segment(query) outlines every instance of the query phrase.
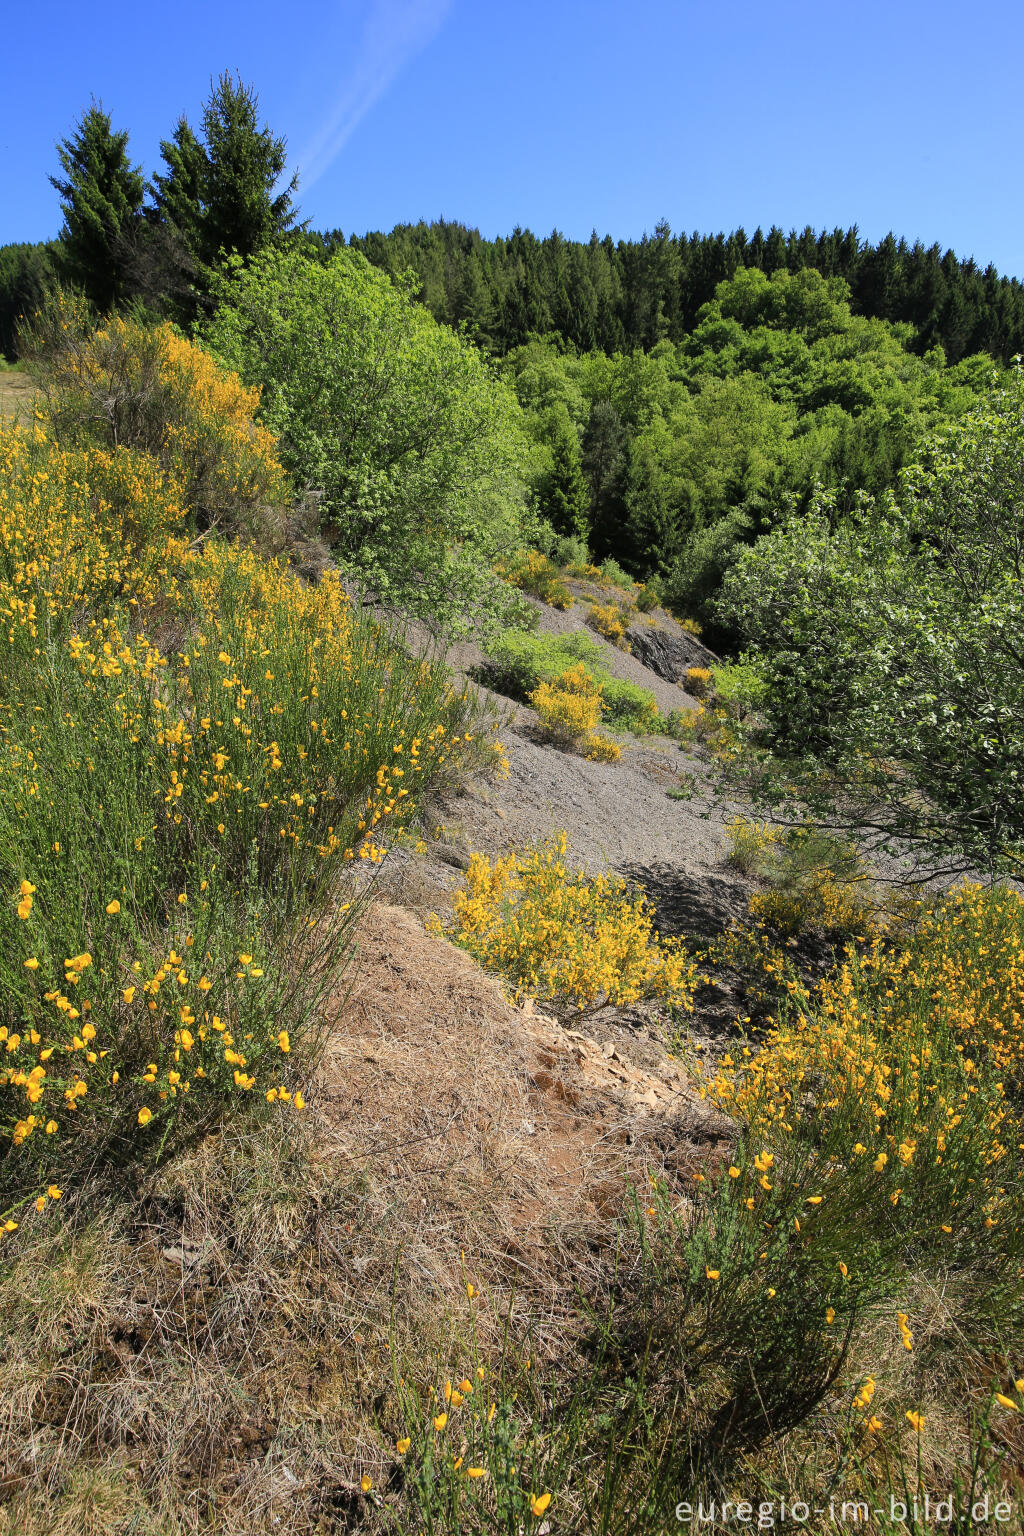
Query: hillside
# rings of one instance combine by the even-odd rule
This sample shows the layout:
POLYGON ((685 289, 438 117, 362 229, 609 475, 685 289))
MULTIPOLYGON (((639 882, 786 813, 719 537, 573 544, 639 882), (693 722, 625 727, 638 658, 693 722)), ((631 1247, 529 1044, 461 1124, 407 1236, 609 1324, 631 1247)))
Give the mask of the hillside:
POLYGON ((863 1500, 885 1512, 900 1494, 1012 1501, 1019 1491, 1024 1341, 1024 938, 1020 599, 1024 384, 1014 375, 990 384, 911 352, 906 335, 855 316, 834 279, 737 274, 675 353, 577 357, 534 342, 500 370, 380 272, 346 250, 325 262, 283 239, 214 275, 218 305, 199 336, 137 313, 95 316, 81 292, 58 293, 30 333, 31 420, 0 419, 0 932, 0 1536, 239 1533, 647 1536, 680 1528, 679 1503, 863 1500), (783 494, 777 476, 857 446, 880 487, 783 494), (658 486, 695 516, 666 576, 673 526, 658 486))
MULTIPOLYGON (((1020 282, 935 245, 909 242, 892 231, 874 246, 852 228, 753 231, 673 233, 665 220, 639 238, 615 241, 595 231, 588 242, 568 240, 556 229, 544 237, 518 227, 509 237, 490 240, 457 221, 441 220, 348 236, 348 242, 376 265, 396 274, 412 269, 422 285, 422 300, 440 321, 466 326, 487 345, 502 354, 541 336, 559 335, 563 343, 583 351, 649 350, 665 339, 677 345, 696 325, 700 310, 740 268, 795 274, 810 269, 849 283, 857 314, 912 326, 920 352, 941 345, 951 362, 983 349, 1004 365, 1024 346, 1024 294, 1020 282)), ((345 241, 341 230, 318 236, 328 251, 345 241)))
MULTIPOLYGON (((38 1532, 284 1528, 290 1532, 411 1531, 410 1510, 446 1531, 488 1529, 489 1487, 555 1493, 550 1529, 590 1530, 581 1480, 607 1369, 616 1395, 617 1369, 592 1361, 588 1318, 624 1261, 643 1292, 644 1246, 634 1248, 632 1191, 647 1208, 640 1223, 696 1219, 694 1193, 744 1155, 737 1121, 709 1102, 700 1057, 729 1061, 738 1010, 759 1004, 755 972, 726 967, 698 990, 682 1056, 657 1006, 605 1004, 583 1018, 527 996, 516 1001, 462 951, 425 930, 432 912, 448 921, 471 854, 497 859, 564 828, 576 859, 595 873, 617 868, 656 902, 661 926, 704 944, 742 925, 754 883, 731 863, 722 823, 736 808, 667 796, 682 778, 712 786, 704 747, 620 734, 621 760, 594 763, 551 742, 533 710, 471 682, 481 708, 495 711, 509 770, 444 788, 424 805, 417 843, 402 838, 382 862, 354 935, 354 953, 319 1005, 306 1119, 273 1123, 238 1115, 124 1192, 89 1193, 13 1252, 3 1291, 8 1327, 2 1530, 38 1532), (459 1423, 442 1464, 430 1460, 446 1413, 459 1423), (482 1499, 472 1502, 460 1466, 478 1456, 482 1499), (492 1441, 473 1414, 476 1393, 502 1429, 492 1441), (422 1457, 429 1486, 408 1471, 411 1456, 422 1457)), ((570 576, 571 610, 534 603, 542 635, 592 638, 610 675, 650 689, 661 711, 697 708, 687 691, 584 625, 588 603, 608 598, 608 586, 570 576)), ((966 1449, 952 1403, 890 1356, 875 1408, 911 1391, 928 1396, 928 1482, 954 1476, 966 1449)), ((673 618, 658 610, 634 618, 633 645, 681 665, 713 659, 673 618)), ((888 1307, 843 1349, 845 1380, 876 1383, 888 1307)), ((907 1301, 916 1329, 939 1343, 950 1323, 924 1279, 907 1301)), ((612 1529, 650 1531, 632 1519, 629 1490, 647 1462, 622 1465, 612 1529)), ((822 1404, 806 1423, 833 1422, 845 1397, 831 1372, 814 1387, 822 1404)), ((489 659, 476 641, 449 647, 447 663, 469 678, 489 659)), ((771 1488, 771 1453, 742 1451, 742 1476, 771 1488)), ((819 974, 826 954, 813 919, 798 952, 819 974)), ((412 626, 413 649, 430 649, 430 635, 412 626)))
MULTIPOLYGON (((733 1145, 734 1131, 667 1051, 655 1019, 642 1009, 606 1007, 581 1023, 560 1019, 529 1001, 517 1007, 464 954, 425 932, 426 916, 446 912, 469 851, 497 856, 565 827, 577 856, 596 871, 610 865, 647 881, 674 925, 708 933, 741 908, 746 883, 723 867, 721 825, 667 798, 685 760, 677 743, 631 741, 617 764, 590 763, 545 741, 533 711, 480 689, 481 699, 502 715, 508 775, 445 792, 425 813, 424 842, 398 846, 383 863, 355 937, 355 952, 315 1026, 321 1043, 305 1127, 248 1131, 243 1120, 146 1180, 129 1201, 82 1202, 62 1227, 39 1237, 9 1271, 4 1506, 32 1530, 129 1529, 158 1509, 176 1524, 195 1505, 219 1531, 277 1518, 291 1531, 345 1529, 374 1519, 379 1495, 359 1488, 366 1474, 385 1502, 391 1474, 366 1436, 401 1409, 389 1399, 387 1359, 425 1328, 446 1352, 468 1350, 519 1380, 515 1340, 533 1340, 531 1369, 560 1360, 574 1291, 587 1267, 597 1284, 630 1187, 653 1175, 678 1182, 733 1145), (465 1278, 484 1301, 470 1307, 471 1334, 464 1334, 465 1278)), ((631 655, 597 638, 612 673, 651 688, 661 709, 694 707, 689 695, 631 655)), ((579 617, 536 605, 542 633, 592 633, 579 617)), ((641 621, 673 639, 685 655, 702 649, 663 612, 641 621)), ((452 647, 447 662, 463 673, 484 659, 479 646, 452 647)), ((573 583, 578 593, 604 596, 592 583, 573 583)), ((713 1006, 706 1021, 720 1034, 721 1012, 713 1006)))

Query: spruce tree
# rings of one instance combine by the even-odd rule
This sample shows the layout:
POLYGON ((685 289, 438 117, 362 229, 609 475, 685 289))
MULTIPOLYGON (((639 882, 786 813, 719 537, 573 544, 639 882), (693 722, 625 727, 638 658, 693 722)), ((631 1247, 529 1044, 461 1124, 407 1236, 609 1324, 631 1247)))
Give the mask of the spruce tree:
POLYGON ((18 334, 22 321, 42 306, 57 282, 57 264, 60 256, 55 243, 22 243, 0 246, 0 355, 12 360, 18 355, 18 334))
POLYGON ((593 403, 582 443, 582 466, 590 491, 593 526, 600 531, 602 542, 606 537, 606 530, 614 528, 621 519, 619 483, 627 435, 618 411, 610 401, 599 399, 593 403))
POLYGON ((540 509, 559 535, 586 539, 588 531, 588 519, 590 500, 589 488, 582 468, 579 439, 574 428, 568 423, 564 423, 557 429, 553 443, 553 464, 540 489, 540 509))
MULTIPOLYGON (((167 169, 165 174, 155 173, 151 190, 153 202, 147 222, 147 237, 144 248, 149 258, 150 285, 158 294, 161 307, 187 328, 197 319, 206 285, 200 257, 209 168, 206 150, 183 115, 178 122, 172 140, 160 142, 161 153, 167 169)), ((140 273, 140 288, 146 287, 140 273)))
POLYGON ((280 193, 273 193, 287 162, 285 140, 274 136, 267 125, 259 126, 258 99, 254 89, 224 73, 212 88, 203 112, 200 134, 182 116, 172 138, 159 146, 166 169, 152 178, 153 220, 163 239, 154 246, 166 266, 162 285, 167 306, 183 323, 193 322, 208 296, 211 270, 225 254, 236 253, 246 260, 294 226, 297 214, 292 198, 297 184, 296 175, 280 193))
POLYGON ((627 447, 622 473, 622 499, 625 517, 621 535, 621 552, 616 557, 628 572, 639 580, 647 580, 651 574, 667 575, 678 555, 678 537, 672 513, 666 502, 652 452, 642 439, 633 439, 627 447))
POLYGON ((153 180, 153 201, 158 218, 175 229, 192 252, 197 254, 206 203, 209 162, 205 148, 195 134, 186 118, 181 116, 171 141, 161 141, 160 151, 167 168, 167 174, 155 174, 153 180))
POLYGON ((128 132, 112 133, 110 116, 95 102, 81 117, 73 136, 60 142, 57 151, 66 179, 48 178, 61 196, 64 222, 60 238, 68 273, 100 310, 107 311, 127 293, 135 243, 140 227, 145 184, 140 168, 132 165, 127 154, 128 132))
POLYGON ((224 251, 248 259, 259 249, 292 228, 298 215, 292 197, 298 185, 297 173, 276 197, 273 192, 286 165, 286 139, 274 137, 268 125, 258 126, 258 98, 253 88, 232 79, 226 71, 214 86, 203 112, 203 138, 207 162, 205 194, 198 254, 203 264, 212 265, 224 251))

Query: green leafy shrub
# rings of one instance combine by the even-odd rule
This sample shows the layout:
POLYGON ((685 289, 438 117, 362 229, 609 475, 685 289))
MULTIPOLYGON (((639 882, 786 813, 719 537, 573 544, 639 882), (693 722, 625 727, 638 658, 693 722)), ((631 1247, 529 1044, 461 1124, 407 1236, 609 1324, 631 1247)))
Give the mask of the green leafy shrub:
POLYGON ((924 859, 944 868, 1018 877, 1024 869, 1024 799, 1019 791, 1024 739, 1024 676, 1019 649, 1024 576, 1019 508, 1024 497, 1024 379, 1016 377, 984 406, 927 442, 918 462, 905 470, 898 493, 862 500, 846 518, 837 518, 835 497, 819 497, 809 513, 793 517, 742 554, 726 580, 720 611, 743 632, 767 684, 759 722, 763 793, 778 802, 797 791, 818 815, 837 817, 898 857, 913 845, 924 859))
POLYGON ((599 568, 602 581, 628 593, 632 593, 637 585, 632 578, 615 559, 608 557, 599 568))
POLYGON ((500 632, 485 644, 487 663, 482 670, 488 685, 513 698, 525 701, 529 693, 542 681, 552 681, 574 663, 581 662, 595 675, 600 667, 601 650, 596 642, 580 631, 560 636, 509 629, 500 632))
POLYGON ((584 568, 591 569, 589 550, 584 539, 572 536, 556 535, 551 542, 550 548, 546 551, 555 564, 564 569, 573 568, 584 568))
POLYGON ((711 668, 711 694, 715 702, 738 720, 761 707, 766 697, 766 683, 754 666, 738 662, 714 664, 711 668))
POLYGON ((525 702, 541 682, 551 683, 569 668, 581 662, 593 678, 602 685, 602 702, 605 722, 614 728, 630 730, 637 734, 649 734, 658 731, 661 721, 653 694, 637 685, 611 677, 603 664, 601 647, 582 632, 566 635, 532 634, 519 631, 504 631, 486 644, 487 663, 480 669, 481 679, 498 691, 525 702))
POLYGON ((507 611, 512 592, 490 572, 496 559, 525 542, 525 485, 520 470, 529 453, 515 395, 493 375, 479 350, 431 317, 405 282, 394 282, 353 251, 341 248, 323 263, 295 248, 266 250, 244 266, 236 262, 219 288, 217 313, 204 334, 211 348, 249 384, 262 388, 262 418, 280 438, 282 458, 297 481, 320 491, 323 522, 341 565, 387 601, 403 604, 437 624, 463 629, 483 610, 507 611))
POLYGON ((675 613, 693 615, 703 626, 715 621, 711 606, 725 575, 738 560, 753 529, 752 519, 740 509, 734 509, 724 516, 691 534, 665 583, 666 605, 675 613))
POLYGON ((656 734, 664 728, 664 721, 660 714, 653 694, 639 685, 623 680, 608 677, 603 679, 603 695, 607 722, 617 729, 626 729, 638 735, 656 734))
POLYGON ((646 615, 665 602, 664 584, 661 579, 656 573, 652 573, 644 583, 638 585, 635 600, 637 609, 646 615))

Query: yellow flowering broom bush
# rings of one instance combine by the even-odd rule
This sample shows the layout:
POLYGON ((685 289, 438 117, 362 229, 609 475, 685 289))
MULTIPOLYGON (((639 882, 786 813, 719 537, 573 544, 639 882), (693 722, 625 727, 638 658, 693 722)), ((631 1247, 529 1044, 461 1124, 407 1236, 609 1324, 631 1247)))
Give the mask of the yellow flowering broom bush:
POLYGON ((564 611, 572 608, 574 600, 561 571, 549 558, 536 550, 526 550, 518 553, 509 559, 497 562, 495 572, 511 585, 535 596, 548 605, 564 611))
POLYGON ((415 1529, 475 1532, 504 1528, 537 1531, 548 1508, 561 1502, 551 1488, 572 1478, 580 1448, 575 1424, 555 1426, 553 1414, 540 1413, 529 1389, 529 1366, 516 1372, 519 1390, 513 1390, 503 1373, 478 1363, 463 1366, 422 1386, 417 1383, 418 1361, 395 1381, 394 1434, 382 1445, 376 1466, 362 1478, 361 1489, 365 1496, 400 1479, 405 1515, 415 1529))
MULTIPOLYGON (((748 871, 760 875, 764 888, 751 895, 749 913, 760 923, 787 937, 812 928, 837 936, 849 935, 865 938, 880 931, 887 918, 863 860, 854 844, 820 828, 800 826, 771 830, 755 868, 748 871)), ((749 845, 757 835, 757 825, 735 820, 726 834, 732 842, 731 858, 734 863, 741 847, 749 845)))
POLYGON ((625 606, 613 602, 608 604, 592 603, 587 618, 587 625, 620 649, 629 649, 625 636, 634 612, 632 606, 625 606))
POLYGON ((708 698, 712 690, 712 669, 693 665, 686 670, 684 680, 686 688, 692 696, 700 700, 704 700, 708 698))
POLYGON ((841 881, 826 867, 810 873, 800 884, 772 884, 768 889, 751 895, 749 906, 752 915, 785 935, 793 935, 810 926, 835 934, 870 933, 878 921, 878 913, 870 899, 865 884, 841 881))
POLYGON ((760 872, 778 837, 777 829, 765 822, 752 821, 742 815, 736 815, 726 824, 725 833, 728 849, 727 862, 748 876, 752 876, 760 872))
POLYGON ((187 723, 180 740, 168 741, 168 763, 181 769, 172 792, 212 827, 225 855, 237 869, 258 843, 274 866, 308 882, 312 861, 374 856, 372 837, 407 822, 428 781, 457 780, 473 762, 500 762, 484 731, 464 731, 479 709, 466 689, 452 690, 444 667, 403 659, 379 625, 354 612, 338 580, 329 574, 314 588, 250 552, 214 544, 193 569, 188 596, 200 623, 193 645, 182 654, 170 712, 187 723))
POLYGON ((1024 900, 1014 892, 964 885, 935 904, 901 943, 878 936, 864 949, 851 948, 842 963, 810 990, 791 976, 774 1023, 760 1046, 725 1056, 706 1086, 707 1094, 743 1126, 747 1153, 737 1156, 739 1172, 725 1190, 740 1218, 747 1209, 753 1231, 789 1229, 791 1241, 824 1245, 847 1269, 842 1293, 851 1298, 859 1287, 895 1289, 905 1268, 928 1261, 970 1278, 970 1311, 980 1327, 1009 1332, 1024 1325, 1019 1297, 1024 1263, 1020 1094, 1024 1076, 1024 900))
POLYGON ((603 711, 603 687, 582 662, 569 668, 551 681, 541 680, 528 697, 546 730, 553 740, 566 747, 584 752, 588 758, 603 761, 617 761, 621 756, 621 749, 617 743, 595 730, 603 711))
MULTIPOLYGON (((46 366, 43 384, 49 430, 61 445, 132 449, 137 463, 143 453, 168 476, 193 531, 218 525, 226 530, 268 531, 268 514, 284 502, 286 486, 274 436, 256 419, 260 395, 167 323, 150 327, 136 320, 114 316, 94 330, 80 298, 59 292, 43 309, 25 340, 29 353, 46 366)), ((134 513, 144 515, 145 504, 138 504, 134 513)))
POLYGON ((578 746, 585 742, 600 720, 602 712, 602 687, 582 662, 567 669, 551 681, 542 680, 528 696, 529 703, 535 708, 543 724, 551 735, 566 745, 578 746))
POLYGON ((481 854, 472 854, 463 889, 456 892, 453 939, 482 965, 505 976, 517 997, 529 994, 576 1012, 589 1010, 607 1002, 623 1005, 651 998, 688 1013, 692 1011, 696 969, 681 940, 661 938, 655 927, 654 911, 647 899, 614 875, 589 876, 569 866, 567 835, 560 833, 542 843, 493 862, 481 854))
POLYGON ((801 1123, 832 1127, 838 1111, 848 1119, 855 1141, 874 1157, 884 1154, 893 1174, 916 1166, 945 1166, 948 1179, 955 1164, 946 1154, 948 1142, 963 1142, 968 1122, 990 1169, 1002 1162, 1017 1131, 1016 1097, 1024 1081, 1024 900, 1014 892, 965 884, 952 892, 922 917, 903 945, 877 936, 868 948, 849 951, 842 964, 808 992, 790 981, 789 1001, 760 1049, 738 1069, 718 1074, 715 1096, 762 1130, 801 1123), (812 1114, 805 1103, 808 1084, 814 1081, 820 1110, 812 1114))
POLYGON ((180 537, 182 506, 150 456, 56 447, 44 423, 34 432, 0 431, 0 612, 0 1020, 0 1227, 15 1231, 25 1206, 75 1168, 171 1150, 246 1095, 289 1106, 302 1103, 294 1050, 337 970, 358 899, 356 882, 340 891, 338 874, 379 863, 391 832, 406 823, 425 786, 496 758, 474 704, 436 664, 417 662, 350 604, 336 578, 310 589, 276 562, 213 539, 191 548, 180 537), (118 496, 109 495, 111 462, 117 466, 118 496))
POLYGON ((30 431, 0 422, 0 632, 8 657, 8 686, 15 656, 31 661, 58 635, 66 635, 78 614, 116 602, 130 610, 151 610, 183 564, 187 553, 183 507, 173 484, 152 460, 123 450, 57 448, 46 425, 38 424, 30 431))
MULTIPOLYGON (((643 1381, 643 1422, 662 1426, 658 1479, 664 1491, 756 1479, 759 1455, 788 1434, 791 1457, 818 1456, 825 1438, 828 1488, 899 1488, 901 1476, 924 1476, 930 1493, 950 1474, 945 1446, 930 1446, 923 1467, 917 1438, 937 1399, 948 1428, 969 1435, 979 1477, 997 1470, 1000 1447, 986 1427, 995 1402, 1015 1410, 1020 1399, 992 1395, 1012 1378, 1024 1344, 1024 1202, 1020 1098, 1024 1060, 1024 899, 1005 890, 963 886, 924 910, 902 936, 856 948, 812 988, 791 967, 779 975, 784 1000, 763 1040, 736 1043, 705 1076, 704 1093, 735 1120, 737 1138, 717 1162, 698 1164, 687 1193, 658 1177, 636 1198, 633 1220, 642 1258, 604 1322, 616 1376, 643 1381)), ((759 1465, 776 1476, 776 1456, 759 1465)))

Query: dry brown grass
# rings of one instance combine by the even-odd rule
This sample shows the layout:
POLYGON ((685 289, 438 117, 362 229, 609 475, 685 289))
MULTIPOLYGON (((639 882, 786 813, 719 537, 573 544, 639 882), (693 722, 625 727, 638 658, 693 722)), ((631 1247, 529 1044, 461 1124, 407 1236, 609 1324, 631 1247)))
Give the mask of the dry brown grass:
MULTIPOLYGON (((633 1069, 541 1016, 512 1009, 497 984, 460 951, 426 934, 420 922, 404 909, 379 906, 370 912, 361 932, 350 998, 331 1035, 321 1072, 323 1112, 354 1168, 373 1168, 403 1203, 403 1230, 421 1282, 454 1308, 464 1294, 460 1256, 464 1251, 474 1284, 486 1284, 493 1300, 514 1290, 521 1313, 548 1316, 557 1334, 569 1315, 566 1276, 582 1279, 614 1226, 628 1182, 642 1181, 653 1163, 663 1169, 667 1155, 677 1171, 692 1171, 698 1154, 689 1133, 713 1139, 724 1127, 700 1106, 670 1062, 656 1074, 633 1069)), ((499 1327, 507 1309, 492 1308, 499 1327)))
POLYGON ((32 406, 38 392, 36 383, 25 372, 0 368, 0 415, 23 421, 31 418, 32 406))
POLYGON ((404 909, 377 905, 366 912, 346 997, 339 999, 303 1130, 239 1122, 171 1166, 148 1188, 28 1232, 0 1296, 7 1340, 0 1367, 0 1527, 2 1536, 73 1532, 328 1532, 359 1527, 364 1515, 358 1477, 368 1470, 379 1488, 390 1476, 384 1436, 395 1432, 392 1362, 464 1361, 471 1348, 496 1368, 528 1351, 539 1361, 572 1358, 576 1290, 599 1284, 628 1184, 667 1162, 682 1175, 706 1156, 721 1127, 698 1112, 679 1073, 631 1066, 625 1053, 511 1008, 496 985, 460 951, 426 934, 420 919, 404 909), (482 1294, 470 1304, 466 1279, 482 1294))

